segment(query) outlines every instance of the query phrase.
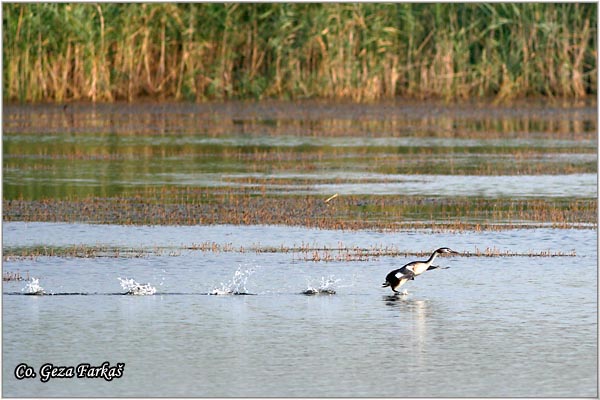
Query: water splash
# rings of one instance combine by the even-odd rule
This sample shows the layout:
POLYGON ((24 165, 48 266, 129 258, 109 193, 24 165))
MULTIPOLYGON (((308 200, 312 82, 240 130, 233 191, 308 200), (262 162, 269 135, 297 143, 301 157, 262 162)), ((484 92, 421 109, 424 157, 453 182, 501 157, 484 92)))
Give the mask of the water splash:
POLYGON ((341 279, 337 279, 333 276, 335 275, 331 275, 327 277, 321 277, 321 281, 318 287, 314 287, 308 280, 307 283, 307 289, 302 292, 302 294, 309 295, 327 294, 329 295, 336 294, 335 285, 341 281, 341 279))
POLYGON ((37 278, 31 277, 31 279, 21 291, 26 293, 24 294, 35 295, 41 295, 45 294, 45 292, 43 288, 39 285, 39 279, 37 278))
POLYGON ((121 287, 126 290, 126 294, 131 295, 140 295, 138 296, 147 295, 152 295, 156 293, 156 288, 150 285, 150 283, 142 284, 138 283, 133 279, 126 279, 128 278, 123 279, 118 277, 121 287))
POLYGON ((253 269, 244 269, 240 266, 235 272, 231 280, 226 283, 221 283, 221 288, 215 288, 208 293, 214 295, 233 295, 248 294, 246 287, 247 279, 256 271, 253 269))

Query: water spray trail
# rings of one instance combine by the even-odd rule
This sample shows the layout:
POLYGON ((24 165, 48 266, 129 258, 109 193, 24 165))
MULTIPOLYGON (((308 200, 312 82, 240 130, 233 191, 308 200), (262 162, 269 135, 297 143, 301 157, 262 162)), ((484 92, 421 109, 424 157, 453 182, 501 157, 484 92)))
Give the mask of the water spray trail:
POLYGON ((128 278, 123 279, 118 277, 121 287, 126 290, 126 294, 133 295, 152 295, 156 293, 156 288, 150 285, 149 283, 145 284, 140 284, 133 279, 126 279, 128 278))
POLYGON ((314 287, 307 279, 307 289, 301 293, 308 295, 323 294, 336 294, 335 285, 341 281, 341 279, 336 279, 333 274, 326 277, 321 277, 321 281, 319 287, 314 287))
POLYGON ((25 287, 21 290, 22 292, 26 291, 26 294, 37 295, 41 295, 45 294, 45 292, 43 288, 39 285, 39 279, 37 278, 31 277, 31 281, 27 283, 25 287))
POLYGON ((235 272, 231 280, 225 284, 221 283, 221 288, 215 288, 208 294, 215 295, 245 294, 248 293, 246 288, 246 284, 250 275, 251 275, 256 271, 253 269, 248 269, 242 270, 241 265, 235 272))

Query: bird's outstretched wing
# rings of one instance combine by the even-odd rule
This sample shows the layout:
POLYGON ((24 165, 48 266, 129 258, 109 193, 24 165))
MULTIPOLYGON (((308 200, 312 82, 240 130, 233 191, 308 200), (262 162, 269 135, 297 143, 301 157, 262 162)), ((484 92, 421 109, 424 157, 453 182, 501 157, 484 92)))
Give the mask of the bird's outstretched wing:
POLYGON ((414 272, 411 270, 404 267, 396 271, 395 276, 399 279, 405 279, 414 280, 415 276, 416 276, 414 272))
POLYGON ((397 270, 395 271, 397 271, 403 275, 407 276, 411 276, 413 277, 416 275, 415 274, 412 267, 416 264, 416 262, 412 262, 407 264, 401 268, 397 270))
POLYGON ((405 279, 414 280, 415 275, 411 270, 407 269, 403 266, 402 268, 391 271, 386 277, 386 282, 391 282, 394 280, 398 280, 405 279))

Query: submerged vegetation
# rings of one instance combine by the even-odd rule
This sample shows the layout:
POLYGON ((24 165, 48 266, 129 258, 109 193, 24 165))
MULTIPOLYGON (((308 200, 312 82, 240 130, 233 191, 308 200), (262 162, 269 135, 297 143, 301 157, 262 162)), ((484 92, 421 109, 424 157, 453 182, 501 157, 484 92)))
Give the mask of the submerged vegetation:
POLYGON ((546 227, 597 228, 597 204, 594 175, 597 171, 597 135, 596 108, 590 106, 548 107, 536 103, 521 107, 445 106, 419 103, 405 104, 336 104, 308 101, 295 103, 270 101, 253 103, 237 102, 198 104, 74 105, 64 112, 58 105, 9 105, 3 109, 3 221, 77 222, 132 225, 265 224, 315 227, 327 229, 372 229, 397 231, 410 228, 455 231, 546 227))
POLYGON ((338 196, 332 203, 325 203, 325 198, 317 195, 261 195, 241 193, 237 190, 215 189, 173 188, 168 190, 148 188, 145 192, 130 196, 72 198, 63 200, 5 200, 3 204, 4 221, 31 221, 105 223, 132 225, 182 225, 239 224, 244 225, 265 224, 315 227, 325 229, 374 229, 395 231, 412 228, 459 231, 470 230, 499 230, 517 228, 552 227, 567 228, 585 228, 596 227, 597 199, 491 199, 467 197, 435 198, 419 196, 355 195, 338 196))
POLYGON ((33 102, 83 100, 100 101, 133 100, 145 98, 204 101, 217 99, 320 98, 365 101, 397 97, 458 99, 493 97, 504 99, 528 96, 579 98, 597 92, 597 3, 324 3, 189 4, 179 3, 3 3, 3 90, 5 99, 33 102))

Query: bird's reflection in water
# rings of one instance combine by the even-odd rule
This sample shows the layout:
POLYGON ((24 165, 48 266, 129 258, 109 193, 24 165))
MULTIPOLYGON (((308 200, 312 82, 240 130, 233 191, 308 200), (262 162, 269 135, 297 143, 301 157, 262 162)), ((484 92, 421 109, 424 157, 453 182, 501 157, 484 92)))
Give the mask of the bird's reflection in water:
MULTIPOLYGON (((403 343, 412 343, 411 348, 417 351, 417 354, 421 354, 425 349, 429 332, 427 323, 431 316, 431 305, 430 301, 421 299, 414 299, 406 295, 401 295, 385 295, 382 299, 389 308, 389 310, 394 312, 401 320, 402 331, 398 332, 403 336, 403 343)), ((416 356, 420 363, 420 356, 416 356)))
POLYGON ((416 299, 410 298, 408 295, 396 294, 394 295, 387 295, 382 298, 386 305, 394 308, 399 309, 406 311, 414 311, 424 313, 428 307, 428 300, 416 299))

